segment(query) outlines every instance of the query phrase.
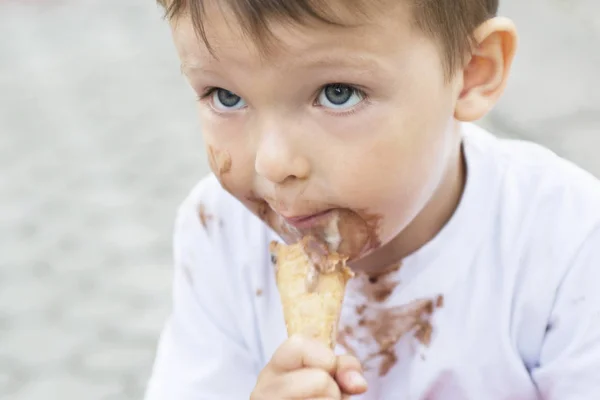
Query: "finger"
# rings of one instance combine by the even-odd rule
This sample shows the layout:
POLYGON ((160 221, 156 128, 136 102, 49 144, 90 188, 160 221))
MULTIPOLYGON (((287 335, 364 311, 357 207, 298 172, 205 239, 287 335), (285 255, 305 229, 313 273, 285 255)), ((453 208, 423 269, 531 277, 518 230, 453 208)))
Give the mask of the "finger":
POLYGON ((330 374, 323 369, 315 368, 303 368, 283 374, 279 382, 281 389, 277 393, 286 393, 285 398, 300 398, 304 399, 308 398, 313 399, 317 399, 324 398, 332 400, 341 400, 341 391, 336 382, 330 374))
POLYGON ((316 368, 324 370, 333 375, 336 369, 337 360, 333 351, 323 344, 315 340, 301 336, 292 336, 282 345, 276 351, 271 360, 274 369, 279 372, 291 371, 303 368, 316 368))
POLYGON ((350 394, 355 395, 364 393, 367 389, 367 382, 363 375, 362 365, 356 358, 350 355, 343 355, 338 357, 337 365, 337 369, 335 374, 335 378, 342 391, 346 394, 350 394))

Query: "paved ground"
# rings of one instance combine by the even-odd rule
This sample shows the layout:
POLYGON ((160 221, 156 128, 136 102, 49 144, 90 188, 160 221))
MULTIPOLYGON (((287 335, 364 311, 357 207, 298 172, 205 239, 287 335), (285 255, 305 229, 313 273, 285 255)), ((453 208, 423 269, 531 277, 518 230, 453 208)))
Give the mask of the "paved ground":
MULTIPOLYGON (((181 79, 167 30, 151 0, 19 0, 0 0, 0 399, 23 400, 99 400, 140 399, 151 366, 157 335, 170 306, 170 234, 175 208, 192 184, 207 171, 195 116, 193 96, 181 79)), ((519 22, 523 36, 513 79, 501 104, 484 123, 504 134, 538 140, 600 175, 600 161, 596 155, 600 145, 600 51, 600 17, 600 3, 594 0, 504 0, 504 12, 519 22)))

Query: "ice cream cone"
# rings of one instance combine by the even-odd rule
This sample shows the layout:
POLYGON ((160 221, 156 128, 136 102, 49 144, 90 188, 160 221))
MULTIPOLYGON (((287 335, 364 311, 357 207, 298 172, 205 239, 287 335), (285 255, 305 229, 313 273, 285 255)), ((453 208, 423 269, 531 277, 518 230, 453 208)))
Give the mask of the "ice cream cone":
POLYGON ((345 263, 347 261, 336 253, 326 254, 319 266, 314 263, 314 254, 307 254, 307 245, 311 239, 306 237, 303 241, 293 245, 286 245, 275 242, 271 243, 270 249, 276 265, 276 279, 283 307, 284 316, 288 335, 301 334, 318 340, 333 349, 336 344, 337 328, 347 281, 354 275, 345 263))

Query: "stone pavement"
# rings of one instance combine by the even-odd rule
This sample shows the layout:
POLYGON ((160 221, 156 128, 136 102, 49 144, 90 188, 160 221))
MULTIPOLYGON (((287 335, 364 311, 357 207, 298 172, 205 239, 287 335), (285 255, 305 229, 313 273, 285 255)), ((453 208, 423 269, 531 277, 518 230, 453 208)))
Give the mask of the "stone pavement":
MULTIPOLYGON (((100 400, 141 399, 153 358, 158 334, 170 307, 170 234, 176 207, 193 183, 207 172, 192 94, 181 78, 167 28, 152 0, 0 0, 0 400, 100 400)), ((507 93, 489 118, 482 122, 503 134, 542 142, 600 176, 600 134, 600 3, 594 0, 503 0, 503 12, 518 21, 522 34, 521 49, 507 93)))

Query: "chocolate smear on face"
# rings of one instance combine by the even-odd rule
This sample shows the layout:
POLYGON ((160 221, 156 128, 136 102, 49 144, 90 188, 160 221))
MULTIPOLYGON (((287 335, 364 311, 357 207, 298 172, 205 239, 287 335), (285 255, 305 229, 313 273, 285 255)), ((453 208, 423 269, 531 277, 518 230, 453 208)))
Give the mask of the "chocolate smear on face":
POLYGON ((257 215, 261 220, 266 221, 267 217, 267 214, 269 210, 268 204, 265 202, 258 204, 256 211, 257 215))
POLYGON ((368 230, 369 242, 368 249, 371 250, 375 249, 382 245, 379 237, 380 233, 380 226, 382 218, 382 215, 364 212, 364 219, 367 225, 368 230))
POLYGON ((266 201, 258 197, 251 191, 244 199, 243 204, 268 226, 274 231, 279 234, 284 241, 289 244, 295 243, 302 238, 301 237, 298 232, 288 225, 274 212, 266 201))
POLYGON ((375 232, 377 224, 373 225, 373 218, 366 220, 360 215, 352 210, 335 208, 330 210, 330 217, 322 219, 312 226, 305 228, 297 228, 288 224, 272 210, 267 201, 257 198, 251 193, 246 199, 248 208, 252 210, 275 231, 283 238, 286 243, 295 243, 306 237, 312 237, 317 242, 321 243, 321 247, 332 253, 336 253, 348 260, 359 257, 366 251, 372 247, 377 246, 378 240, 375 232))
POLYGON ((227 151, 215 149, 214 147, 209 145, 208 147, 209 163, 211 168, 216 175, 220 178, 231 170, 232 165, 232 161, 231 157, 227 151))
POLYGON ((379 238, 379 224, 381 220, 381 216, 377 216, 345 209, 340 209, 338 216, 338 228, 341 239, 338 246, 338 252, 349 257, 350 260, 360 257, 366 252, 368 252, 378 247, 380 243, 379 238))
MULTIPOLYGON (((272 229, 281 236, 284 241, 289 244, 295 243, 308 236, 312 237, 326 247, 330 253, 334 252, 349 260, 359 257, 364 253, 379 246, 378 230, 381 217, 370 214, 356 212, 352 210, 340 208, 330 208, 331 218, 324 218, 315 225, 308 228, 297 228, 289 224, 273 211, 269 203, 275 204, 276 200, 272 198, 260 198, 251 190, 244 198, 243 203, 272 229)), ((314 208, 315 214, 332 205, 322 205, 314 208)))
POLYGON ((225 178, 227 173, 229 173, 232 167, 232 160, 230 155, 227 151, 215 149, 214 147, 209 145, 208 148, 208 159, 211 170, 213 171, 220 183, 223 188, 227 191, 233 193, 225 178))

